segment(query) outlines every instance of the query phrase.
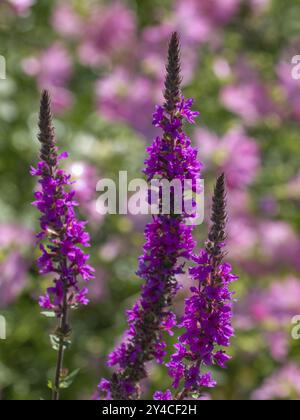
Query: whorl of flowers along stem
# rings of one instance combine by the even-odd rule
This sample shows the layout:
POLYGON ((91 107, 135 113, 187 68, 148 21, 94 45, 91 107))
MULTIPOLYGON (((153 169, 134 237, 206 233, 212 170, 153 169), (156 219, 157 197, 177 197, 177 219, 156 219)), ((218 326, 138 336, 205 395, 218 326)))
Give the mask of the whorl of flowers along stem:
POLYGON ((186 299, 184 313, 180 326, 185 328, 185 332, 179 337, 179 341, 175 346, 176 350, 167 366, 169 370, 169 374, 173 379, 173 388, 177 391, 174 398, 170 389, 165 392, 157 391, 154 395, 154 399, 174 399, 181 400, 189 398, 199 398, 203 389, 214 387, 216 384, 210 372, 203 372, 203 368, 216 364, 224 368, 226 363, 230 358, 220 347, 229 347, 230 339, 234 333, 231 323, 232 315, 232 294, 229 289, 229 284, 238 278, 232 273, 230 264, 222 263, 226 220, 225 179, 223 175, 218 178, 214 193, 212 215, 212 225, 209 235, 209 240, 206 245, 206 249, 202 250, 194 259, 196 266, 190 269, 190 274, 196 285, 191 288, 191 296, 186 299), (182 382, 182 389, 178 394, 177 390, 182 382))
POLYGON ((178 35, 175 31, 171 37, 168 50, 168 61, 166 69, 167 73, 165 83, 165 89, 164 93, 165 103, 165 109, 170 112, 174 111, 176 105, 180 100, 181 96, 180 89, 182 79, 181 77, 180 54, 180 44, 178 35))
MULTIPOLYGON (((176 316, 170 310, 173 299, 179 288, 175 275, 183 273, 184 264, 181 259, 190 259, 195 245, 192 235, 193 227, 184 223, 191 217, 185 213, 177 215, 171 209, 170 214, 154 215, 151 223, 147 225, 145 232, 146 242, 144 246, 144 255, 140 257, 138 274, 143 280, 140 298, 127 314, 129 328, 121 345, 110 354, 108 364, 117 367, 111 381, 102 379, 99 385, 100 395, 107 399, 124 400, 140 398, 139 382, 147 376, 146 363, 154 359, 162 364, 166 346, 163 335, 166 330, 172 336, 172 329, 176 324, 176 316)), ((191 181, 193 186, 199 181, 202 166, 197 159, 197 151, 191 145, 191 141, 183 130, 184 119, 192 124, 199 113, 191 110, 193 101, 184 99, 179 93, 179 56, 177 36, 173 34, 169 49, 169 60, 166 85, 168 103, 163 106, 157 106, 153 118, 153 125, 162 129, 163 135, 157 137, 147 151, 149 155, 145 162, 146 167, 144 171, 149 182, 154 179, 169 180, 191 181), (175 94, 175 98, 171 98, 170 94, 175 94), (172 82, 171 77, 176 78, 172 82)))

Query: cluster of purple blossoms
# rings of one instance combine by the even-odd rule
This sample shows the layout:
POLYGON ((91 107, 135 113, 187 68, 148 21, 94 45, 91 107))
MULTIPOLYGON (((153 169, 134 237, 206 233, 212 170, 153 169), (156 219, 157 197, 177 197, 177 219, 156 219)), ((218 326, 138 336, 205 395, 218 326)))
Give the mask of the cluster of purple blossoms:
POLYGON ((89 236, 85 229, 86 222, 78 221, 74 209, 77 204, 74 200, 75 192, 72 188, 71 176, 59 168, 59 162, 68 157, 68 153, 58 154, 55 142, 54 130, 52 126, 52 120, 50 108, 50 100, 47 91, 42 94, 39 125, 40 129, 39 140, 41 144, 41 160, 36 168, 31 168, 31 175, 39 177, 40 188, 35 194, 36 201, 32 204, 37 207, 41 213, 40 221, 41 231, 37 236, 42 254, 38 261, 39 270, 40 274, 55 274, 53 287, 48 288, 46 295, 40 297, 40 306, 45 309, 54 311, 58 317, 62 317, 63 307, 72 307, 81 304, 85 305, 89 302, 87 298, 88 288, 79 286, 79 278, 88 281, 93 277, 94 268, 87 264, 89 256, 81 249, 89 246, 89 236))
MULTIPOLYGON (((176 324, 176 317, 170 310, 173 298, 178 290, 179 286, 176 280, 176 275, 183 273, 183 259, 189 259, 195 246, 192 236, 193 226, 187 226, 185 222, 188 216, 184 213, 179 215, 172 213, 153 216, 153 221, 147 226, 145 231, 146 241, 143 255, 140 259, 138 274, 144 281, 141 290, 141 297, 127 314, 129 328, 126 332, 124 342, 114 351, 109 356, 108 365, 117 367, 111 381, 104 379, 100 382, 99 387, 101 396, 107 399, 136 399, 140 397, 139 382, 147 376, 146 369, 146 362, 154 359, 161 364, 166 353, 166 344, 163 337, 165 331, 172 335, 172 329, 176 324)), ((199 178, 202 166, 197 159, 197 151, 192 148, 190 140, 183 131, 183 123, 185 119, 192 124, 198 113, 191 110, 193 100, 185 100, 180 93, 180 82, 179 45, 177 35, 173 34, 170 42, 165 95, 166 102, 163 107, 158 107, 153 117, 153 124, 163 130, 163 135, 156 138, 153 143, 148 149, 149 157, 145 162, 146 166, 145 173, 149 181, 155 178, 171 181, 176 179, 192 181, 193 186, 199 178)))
MULTIPOLYGON (((236 280, 237 276, 232 273, 230 264, 222 262, 225 236, 224 228, 226 220, 224 176, 220 176, 217 182, 214 198, 212 219, 213 223, 206 246, 198 255, 194 257, 195 267, 190 269, 191 278, 196 284, 191 287, 192 296, 186 299, 184 315, 179 326, 186 330, 179 338, 179 343, 175 344, 176 351, 167 365, 170 375, 173 379, 173 387, 176 391, 181 383, 183 389, 174 398, 180 400, 195 396, 200 397, 202 389, 215 387, 216 383, 213 379, 211 373, 202 369, 215 364, 223 368, 230 357, 220 348, 230 346, 230 339, 234 333, 231 323, 232 315, 232 293, 229 289, 230 283, 236 280)), ((158 391, 154 395, 154 399, 174 399, 169 389, 166 393, 158 391)))

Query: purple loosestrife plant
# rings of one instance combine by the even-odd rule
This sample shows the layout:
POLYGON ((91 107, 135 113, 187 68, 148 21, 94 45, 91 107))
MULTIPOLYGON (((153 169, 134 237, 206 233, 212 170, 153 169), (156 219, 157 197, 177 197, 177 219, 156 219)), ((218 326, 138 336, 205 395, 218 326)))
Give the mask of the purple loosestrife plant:
POLYGON ((164 393, 159 391, 154 394, 154 399, 176 399, 180 400, 192 398, 199 398, 203 389, 214 387, 216 384, 210 372, 205 371, 204 369, 215 364, 223 368, 230 358, 221 348, 230 346, 230 338, 235 334, 231 325, 232 311, 232 294, 229 290, 230 283, 238 278, 232 273, 229 263, 223 263, 224 251, 226 217, 226 199, 224 174, 217 179, 213 200, 212 223, 205 249, 201 251, 199 255, 194 257, 196 266, 190 269, 190 274, 195 283, 191 290, 192 295, 185 302, 185 310, 180 326, 186 330, 179 338, 179 342, 175 346, 176 351, 167 365, 169 374, 173 379, 173 386, 176 394, 174 398, 170 390, 164 393), (182 384, 182 391, 177 391, 182 384))
POLYGON ((58 355, 55 381, 52 385, 54 400, 58 400, 62 376, 61 378, 64 350, 71 331, 69 320, 69 309, 88 304, 87 294, 88 290, 86 287, 81 288, 79 283, 80 279, 88 281, 93 277, 93 268, 87 264, 89 257, 82 249, 89 246, 89 236, 85 229, 86 223, 77 220, 74 209, 77 204, 74 200, 75 192, 72 188, 71 177, 59 168, 60 161, 68 157, 68 153, 58 154, 52 120, 49 93, 44 91, 41 98, 39 122, 39 133, 38 138, 41 144, 40 161, 36 168, 31 168, 31 174, 38 177, 40 188, 35 194, 36 201, 32 204, 37 207, 41 214, 40 221, 41 230, 37 237, 42 254, 38 261, 39 272, 44 275, 49 274, 53 275, 53 286, 47 289, 47 293, 40 297, 39 305, 48 312, 43 313, 56 315, 60 323, 53 337, 56 344, 58 355))
MULTIPOLYGON (((188 216, 184 213, 177 215, 172 209, 169 215, 161 214, 153 216, 153 220, 146 228, 145 232, 146 242, 144 246, 144 255, 140 258, 138 274, 144 281, 141 290, 141 297, 127 313, 127 317, 129 326, 122 344, 110 354, 108 362, 109 366, 117 366, 111 382, 103 378, 99 385, 100 395, 107 399, 117 399, 124 400, 140 398, 139 382, 147 376, 146 363, 154 359, 161 364, 166 353, 166 344, 163 337, 165 331, 172 335, 172 329, 176 324, 176 316, 169 310, 179 286, 176 280, 176 275, 183 273, 183 259, 189 259, 195 246, 192 236, 193 227, 185 223, 188 216)), ((162 128, 163 134, 155 139, 151 147, 147 149, 149 156, 145 161, 146 167, 144 171, 149 181, 155 178, 171 181, 176 179, 193 181, 193 187, 199 179, 202 166, 197 159, 197 151, 191 147, 191 142, 183 130, 184 119, 192 124, 199 113, 191 110, 193 100, 185 100, 180 93, 180 53, 178 36, 174 32, 169 45, 168 61, 164 95, 166 100, 164 106, 158 106, 153 117, 153 126, 162 128)))

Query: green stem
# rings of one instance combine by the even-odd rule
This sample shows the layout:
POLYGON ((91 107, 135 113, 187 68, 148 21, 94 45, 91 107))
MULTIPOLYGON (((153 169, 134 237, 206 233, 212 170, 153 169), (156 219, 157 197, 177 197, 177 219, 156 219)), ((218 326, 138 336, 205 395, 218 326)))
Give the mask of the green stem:
POLYGON ((68 323, 68 313, 67 296, 67 292, 68 291, 64 290, 63 304, 62 313, 58 330, 59 337, 60 337, 58 353, 56 367, 55 379, 53 388, 52 399, 54 401, 59 400, 60 394, 60 383, 61 375, 63 367, 63 363, 65 347, 65 339, 69 332, 70 331, 68 323))

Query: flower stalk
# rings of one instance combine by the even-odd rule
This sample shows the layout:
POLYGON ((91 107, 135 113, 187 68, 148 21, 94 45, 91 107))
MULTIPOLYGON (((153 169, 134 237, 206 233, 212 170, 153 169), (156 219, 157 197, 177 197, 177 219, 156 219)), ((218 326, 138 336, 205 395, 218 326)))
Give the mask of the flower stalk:
POLYGON ((228 263, 223 263, 225 242, 226 238, 225 227, 227 218, 226 207, 225 176, 221 175, 217 180, 214 192, 211 219, 212 223, 205 247, 198 255, 194 256, 195 267, 190 269, 190 275, 195 285, 191 289, 191 296, 186 299, 184 313, 180 326, 186 330, 180 337, 170 361, 167 365, 170 375, 173 379, 174 398, 170 390, 163 392, 157 391, 154 395, 154 399, 171 399, 182 400, 192 398, 200 398, 203 389, 215 387, 216 383, 210 372, 205 370, 215 364, 225 369, 227 361, 231 358, 220 348, 230 346, 230 338, 235 334, 231 324, 232 314, 232 293, 229 289, 230 283, 237 279, 228 263), (181 384, 181 391, 177 391, 181 384))
MULTIPOLYGON (((166 353, 166 344, 162 333, 167 332, 173 336, 172 328, 176 325, 176 318, 170 309, 173 299, 179 288, 176 276, 184 272, 184 265, 180 259, 189 259, 195 246, 192 236, 193 226, 187 226, 186 221, 190 216, 184 213, 175 215, 173 204, 170 213, 154 215, 151 223, 147 225, 145 232, 146 242, 144 246, 144 255, 140 257, 138 274, 144 282, 141 289, 141 297, 127 313, 129 328, 126 332, 122 344, 109 355, 108 365, 117 367, 110 382, 103 378, 99 385, 100 395, 107 399, 117 399, 124 400, 140 398, 140 382, 147 376, 146 363, 154 359, 161 364, 166 353)), ((167 71, 164 96, 165 102, 164 106, 157 106, 153 118, 153 125, 162 129, 163 135, 156 138, 151 146, 147 149, 148 157, 145 162, 145 173, 149 182, 154 179, 174 181, 179 179, 183 185, 185 180, 190 180, 194 186, 199 179, 202 166, 197 159, 197 151, 192 148, 190 140, 183 130, 183 124, 185 120, 192 124, 199 113, 191 110, 193 101, 184 99, 180 92, 180 53, 178 36, 175 32, 171 38, 169 45, 167 71)), ((163 206, 159 198, 159 210, 163 206)), ((173 203, 174 195, 169 200, 173 203)))
POLYGON ((76 202, 74 198, 75 192, 72 188, 71 177, 60 168, 60 161, 68 157, 68 153, 58 154, 52 118, 50 97, 48 91, 43 91, 41 99, 39 121, 39 131, 38 138, 41 145, 40 160, 36 168, 31 167, 31 174, 38 177, 40 186, 35 195, 36 200, 33 204, 41 212, 40 223, 40 232, 37 236, 39 246, 42 254, 38 260, 39 274, 44 275, 53 275, 53 285, 47 289, 46 294, 39 299, 40 306, 48 312, 42 312, 48 316, 55 316, 58 320, 58 326, 54 336, 55 348, 58 352, 54 383, 51 384, 53 400, 58 400, 62 377, 64 352, 71 333, 71 328, 69 322, 69 311, 81 305, 88 305, 87 297, 88 289, 81 286, 81 281, 88 281, 93 278, 94 269, 87 263, 89 256, 81 249, 89 246, 89 236, 85 230, 86 223, 77 220, 75 212, 76 202))

